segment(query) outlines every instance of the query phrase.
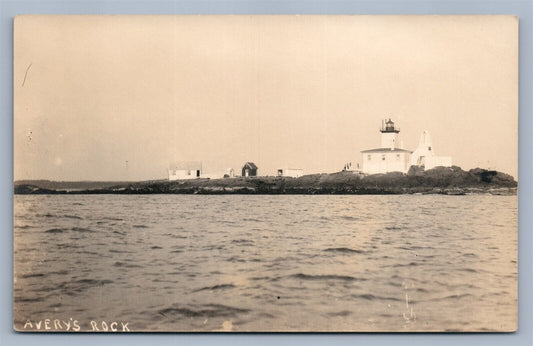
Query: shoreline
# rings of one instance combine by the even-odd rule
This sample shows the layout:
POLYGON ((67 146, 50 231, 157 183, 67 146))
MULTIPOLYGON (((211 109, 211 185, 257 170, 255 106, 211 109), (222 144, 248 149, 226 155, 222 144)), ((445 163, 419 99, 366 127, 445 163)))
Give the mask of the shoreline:
POLYGON ((457 166, 451 167, 440 167, 425 171, 410 170, 407 174, 396 172, 363 176, 356 173, 343 171, 339 173, 306 175, 298 178, 282 177, 240 177, 215 179, 201 178, 192 180, 129 182, 57 182, 42 180, 14 182, 14 194, 26 195, 45 194, 43 195, 62 194, 76 195, 83 194, 187 194, 222 195, 232 194, 247 195, 363 195, 420 194, 465 195, 470 194, 517 195, 517 182, 510 176, 504 173, 477 168, 465 172, 457 166))

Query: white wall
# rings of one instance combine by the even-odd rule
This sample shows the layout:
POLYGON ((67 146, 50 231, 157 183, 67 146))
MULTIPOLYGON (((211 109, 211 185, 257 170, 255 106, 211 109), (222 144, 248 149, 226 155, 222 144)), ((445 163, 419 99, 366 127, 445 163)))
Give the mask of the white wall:
POLYGON ((282 176, 289 177, 293 177, 297 178, 298 177, 303 176, 303 169, 282 169, 281 177, 282 176))
POLYGON ((400 146, 398 133, 392 132, 384 132, 386 133, 381 133, 381 148, 399 148, 399 145, 400 146))
POLYGON ((196 172, 197 174, 196 170, 170 170, 168 171, 169 175, 169 179, 170 181, 177 180, 190 179, 194 179, 198 178, 196 172))
POLYGON ((387 152, 382 152, 362 153, 363 157, 362 158, 363 165, 362 169, 363 173, 370 174, 393 172, 397 172, 408 173, 410 158, 410 153, 403 151, 401 152, 389 151, 387 152), (385 160, 382 159, 384 155, 385 160))

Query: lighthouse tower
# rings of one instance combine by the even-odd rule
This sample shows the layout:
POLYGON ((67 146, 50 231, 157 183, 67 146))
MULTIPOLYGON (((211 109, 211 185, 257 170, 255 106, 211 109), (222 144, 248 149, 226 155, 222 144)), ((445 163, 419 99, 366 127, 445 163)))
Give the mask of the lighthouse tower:
POLYGON ((387 120, 383 120, 380 131, 381 133, 381 148, 385 148, 393 150, 399 147, 398 135, 400 131, 399 127, 395 126, 394 122, 390 118, 387 120))
POLYGON ((403 149, 403 146, 399 140, 399 134, 400 130, 391 119, 386 119, 382 121, 380 130, 381 134, 381 146, 378 148, 361 151, 363 167, 362 168, 363 173, 370 174, 393 172, 400 172, 405 173, 408 171, 411 158, 411 151, 403 149))

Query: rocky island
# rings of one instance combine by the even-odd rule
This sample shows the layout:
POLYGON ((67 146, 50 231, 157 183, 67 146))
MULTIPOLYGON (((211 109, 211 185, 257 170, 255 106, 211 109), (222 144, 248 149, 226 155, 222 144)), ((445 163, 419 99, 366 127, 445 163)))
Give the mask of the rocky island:
POLYGON ((501 172, 478 168, 465 171, 455 165, 451 167, 438 167, 428 170, 412 167, 407 174, 396 172, 381 174, 366 175, 345 171, 328 174, 310 174, 298 178, 282 177, 244 177, 213 179, 203 179, 170 181, 166 180, 135 182, 54 182, 45 180, 33 181, 18 181, 14 183, 14 194, 353 194, 357 195, 372 194, 432 194, 461 195, 475 193, 487 193, 497 195, 512 195, 517 193, 517 183, 512 176, 501 172))

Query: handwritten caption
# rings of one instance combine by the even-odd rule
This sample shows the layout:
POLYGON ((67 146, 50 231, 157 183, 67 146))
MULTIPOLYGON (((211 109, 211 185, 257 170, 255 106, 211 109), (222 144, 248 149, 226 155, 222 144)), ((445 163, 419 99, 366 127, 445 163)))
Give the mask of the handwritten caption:
POLYGON ((71 318, 68 320, 53 319, 33 320, 26 320, 26 321, 23 327, 24 330, 59 331, 71 331, 76 332, 83 331, 106 332, 130 332, 129 326, 129 322, 115 321, 96 321, 92 320, 85 324, 75 319, 71 318))

